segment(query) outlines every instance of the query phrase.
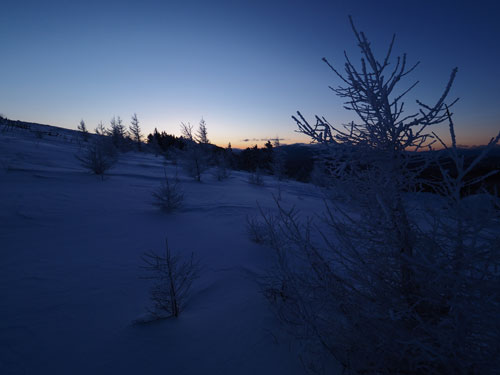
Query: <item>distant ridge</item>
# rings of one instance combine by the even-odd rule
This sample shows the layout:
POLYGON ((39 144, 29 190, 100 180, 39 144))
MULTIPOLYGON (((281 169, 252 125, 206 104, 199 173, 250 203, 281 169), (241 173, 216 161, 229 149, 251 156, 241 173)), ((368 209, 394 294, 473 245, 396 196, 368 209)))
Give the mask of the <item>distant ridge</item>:
POLYGON ((18 120, 12 120, 2 116, 0 116, 0 125, 5 129, 12 128, 16 128, 35 131, 42 131, 46 132, 55 131, 62 133, 69 133, 74 134, 78 130, 73 129, 64 128, 52 125, 43 124, 37 123, 18 120))

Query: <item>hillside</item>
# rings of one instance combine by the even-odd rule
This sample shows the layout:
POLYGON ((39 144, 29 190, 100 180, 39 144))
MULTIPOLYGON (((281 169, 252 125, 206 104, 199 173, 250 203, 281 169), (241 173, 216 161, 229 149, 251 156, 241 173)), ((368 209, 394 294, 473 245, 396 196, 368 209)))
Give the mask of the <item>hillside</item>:
MULTIPOLYGON (((267 176, 263 187, 248 184, 248 173, 234 172, 228 180, 218 182, 208 171, 199 184, 162 158, 148 154, 131 152, 121 155, 118 163, 103 180, 83 170, 75 156, 81 146, 68 136, 39 136, 21 129, 14 129, 0 135, 0 244, 0 285, 2 297, 0 301, 0 374, 82 374, 97 373, 142 374, 155 373, 184 374, 212 373, 223 374, 300 374, 302 370, 296 348, 280 335, 277 322, 259 290, 257 279, 273 261, 270 251, 251 242, 246 230, 246 216, 258 214, 257 203, 265 210, 276 207, 271 194, 277 194, 276 182, 267 176), (197 256, 202 266, 201 276, 195 283, 187 308, 178 319, 161 320, 147 324, 134 324, 135 320, 144 315, 150 305, 149 296, 150 280, 140 279, 144 274, 141 257, 145 251, 163 252, 166 237, 173 251, 197 256), (178 173, 186 198, 184 208, 167 214, 152 205, 152 191, 159 186, 164 170, 170 177, 178 173)), ((283 202, 295 204, 307 214, 322 206, 320 194, 310 185, 294 182, 283 182, 280 186, 283 202)))

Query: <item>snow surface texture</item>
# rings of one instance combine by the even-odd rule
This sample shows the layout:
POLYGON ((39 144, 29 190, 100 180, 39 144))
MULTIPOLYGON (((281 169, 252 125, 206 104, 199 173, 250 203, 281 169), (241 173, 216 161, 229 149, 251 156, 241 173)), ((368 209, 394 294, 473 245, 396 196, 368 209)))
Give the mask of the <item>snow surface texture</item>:
MULTIPOLYGON (((248 174, 236 172, 227 180, 220 182, 208 172, 200 184, 179 170, 179 177, 186 196, 182 210, 166 214, 153 205, 152 192, 160 186, 165 167, 168 175, 174 177, 177 167, 165 164, 163 158, 143 153, 122 154, 119 161, 103 180, 85 171, 74 156, 79 149, 78 141, 69 137, 37 137, 27 132, 18 130, 0 134, 0 374, 298 374, 303 372, 296 348, 279 335, 279 325, 260 292, 255 278, 269 266, 273 258, 272 251, 250 241, 246 228, 246 216, 258 214, 257 201, 263 209, 275 209, 272 193, 277 194, 276 182, 267 176, 263 187, 248 184, 248 174), (134 320, 143 319, 149 305, 150 280, 141 279, 141 256, 146 251, 163 252, 166 236, 173 252, 196 255, 202 267, 200 277, 195 283, 186 308, 178 319, 161 320, 146 324, 133 324, 134 320)), ((322 207, 321 198, 312 186, 295 182, 279 182, 282 201, 293 203, 307 215, 322 207)))

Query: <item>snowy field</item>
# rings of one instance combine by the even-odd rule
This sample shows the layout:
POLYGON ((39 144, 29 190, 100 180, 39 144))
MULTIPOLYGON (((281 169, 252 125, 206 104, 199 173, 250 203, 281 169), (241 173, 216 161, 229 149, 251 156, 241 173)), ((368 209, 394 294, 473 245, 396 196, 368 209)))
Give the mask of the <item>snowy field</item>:
MULTIPOLYGON (((280 334, 279 325, 260 291, 255 278, 269 267, 273 258, 271 251, 252 242, 247 233, 245 216, 258 214, 257 202, 264 209, 274 209, 272 194, 277 194, 276 180, 265 176, 265 187, 248 184, 248 173, 233 172, 229 179, 219 182, 207 171, 200 184, 179 170, 179 176, 186 196, 184 208, 171 213, 164 213, 152 205, 152 193, 159 185, 165 169, 170 177, 175 175, 176 167, 153 155, 133 152, 123 154, 104 180, 83 170, 75 156, 80 147, 67 139, 46 136, 40 139, 26 131, 17 130, 0 134, 0 374, 302 374, 303 370, 297 354, 300 350, 280 334), (133 324, 134 320, 142 316, 150 305, 149 296, 150 281, 142 279, 141 257, 145 251, 163 252, 166 237, 172 251, 187 254, 194 253, 203 267, 200 277, 195 283, 186 309, 178 319, 161 320, 146 324, 133 324)), ((307 215, 322 208, 321 196, 313 186, 296 182, 286 182, 281 185, 283 203, 295 205, 307 215)))

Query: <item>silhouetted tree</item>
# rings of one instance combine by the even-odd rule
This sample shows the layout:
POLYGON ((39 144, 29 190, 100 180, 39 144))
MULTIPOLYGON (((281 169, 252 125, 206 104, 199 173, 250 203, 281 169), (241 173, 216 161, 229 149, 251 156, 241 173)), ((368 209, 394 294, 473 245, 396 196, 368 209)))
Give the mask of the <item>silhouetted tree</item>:
POLYGON ((98 125, 95 129, 95 133, 102 136, 107 135, 107 131, 104 126, 101 120, 98 125))
POLYGON ((254 172, 260 165, 260 161, 261 159, 260 154, 260 150, 256 144, 253 148, 248 147, 239 154, 238 161, 238 168, 242 170, 254 172))
POLYGON ((183 123, 181 123, 181 136, 185 139, 190 141, 194 141, 194 138, 192 133, 193 129, 192 125, 188 122, 187 124, 183 123))
POLYGON ((226 161, 229 166, 229 168, 234 169, 235 167, 235 163, 233 150, 230 142, 229 142, 227 147, 224 151, 224 156, 226 161))
POLYGON ((196 134, 195 140, 200 144, 209 144, 209 140, 207 136, 207 132, 206 123, 204 119, 202 118, 199 124, 199 127, 196 134))
POLYGON ((83 119, 82 119, 79 124, 77 128, 81 133, 82 137, 83 140, 86 141, 88 140, 89 133, 86 127, 86 125, 83 119))
POLYGON ((135 112, 132 116, 131 120, 131 124, 129 128, 129 130, 132 136, 132 140, 136 143, 139 151, 141 151, 141 147, 142 139, 141 130, 139 125, 139 121, 135 112))
POLYGON ((110 122, 110 128, 106 134, 110 136, 115 147, 122 149, 125 143, 125 139, 127 134, 126 129, 120 117, 121 116, 117 116, 112 118, 110 122))
MULTIPOLYGON (((194 178, 200 183, 202 175, 209 167, 209 155, 207 147, 209 143, 199 143, 196 141, 199 137, 193 137, 192 131, 193 127, 189 124, 181 123, 181 128, 182 138, 184 138, 186 143, 182 154, 183 158, 183 166, 190 176, 194 178)), ((206 128, 202 119, 199 131, 205 137, 204 140, 206 140, 206 128)))
POLYGON ((75 155, 83 167, 91 172, 104 178, 104 174, 115 164, 117 160, 114 145, 106 138, 95 139, 95 142, 90 142, 85 148, 75 155))
POLYGON ((146 252, 143 257, 144 265, 144 269, 150 274, 143 278, 154 280, 154 284, 151 289, 150 296, 154 308, 150 309, 151 314, 157 318, 178 317, 184 308, 191 289, 192 284, 199 276, 200 268, 198 263, 194 258, 194 253, 188 260, 183 260, 181 256, 177 254, 172 254, 166 240, 166 248, 165 255, 160 255, 153 252, 146 252))

